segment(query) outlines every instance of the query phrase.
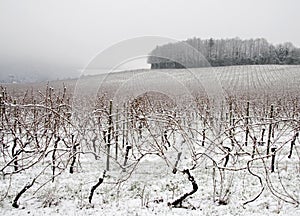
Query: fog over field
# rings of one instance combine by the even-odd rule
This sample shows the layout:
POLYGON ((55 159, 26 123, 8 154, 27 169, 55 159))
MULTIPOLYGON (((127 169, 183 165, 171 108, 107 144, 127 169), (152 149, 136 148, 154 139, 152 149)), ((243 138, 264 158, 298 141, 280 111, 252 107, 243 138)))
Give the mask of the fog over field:
MULTIPOLYGON (((197 37, 206 39, 213 38, 230 38, 239 37, 245 39, 262 37, 275 44, 289 41, 300 48, 300 32, 296 23, 300 18, 299 12, 300 4, 298 0, 254 0, 250 1, 228 0, 224 1, 220 0, 205 1, 191 0, 187 2, 179 0, 172 1, 164 0, 155 0, 150 2, 145 0, 132 0, 126 1, 110 0, 99 1, 91 0, 87 2, 78 0, 48 1, 29 0, 25 1, 9 0, 0 0, 0 81, 30 81, 74 77, 78 77, 80 73, 98 53, 121 41, 136 37, 154 35, 177 40, 184 40, 188 38, 197 37)), ((131 68, 142 68, 149 67, 145 61, 131 68)))

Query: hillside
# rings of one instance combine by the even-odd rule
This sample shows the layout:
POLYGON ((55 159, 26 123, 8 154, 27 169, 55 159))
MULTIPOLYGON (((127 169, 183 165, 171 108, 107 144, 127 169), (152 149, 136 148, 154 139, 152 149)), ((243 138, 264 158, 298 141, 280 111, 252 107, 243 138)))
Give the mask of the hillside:
POLYGON ((299 118, 300 114, 299 97, 300 66, 259 65, 185 69, 136 70, 93 76, 84 76, 80 79, 22 85, 13 84, 1 89, 0 104, 1 141, 0 162, 2 177, 0 181, 0 215, 48 214, 78 215, 221 215, 225 212, 229 215, 299 215, 299 151, 299 118))
MULTIPOLYGON (((79 95, 84 94, 94 95, 98 92, 113 94, 120 93, 127 94, 134 93, 137 95, 147 91, 164 91, 167 95, 168 93, 180 96, 183 91, 203 93, 209 89, 208 83, 212 83, 216 87, 222 88, 226 94, 239 94, 243 93, 247 94, 258 93, 265 94, 269 92, 288 91, 298 92, 300 80, 300 66, 290 65, 249 65, 247 66, 211 67, 207 68, 175 69, 136 70, 125 71, 108 74, 95 75, 91 76, 83 76, 79 79, 72 79, 49 82, 49 85, 56 89, 61 89, 65 86, 72 92, 79 95)), ((5 86, 10 89, 20 96, 24 95, 25 90, 36 92, 36 90, 46 89, 47 82, 42 82, 33 84, 9 84, 5 86)))

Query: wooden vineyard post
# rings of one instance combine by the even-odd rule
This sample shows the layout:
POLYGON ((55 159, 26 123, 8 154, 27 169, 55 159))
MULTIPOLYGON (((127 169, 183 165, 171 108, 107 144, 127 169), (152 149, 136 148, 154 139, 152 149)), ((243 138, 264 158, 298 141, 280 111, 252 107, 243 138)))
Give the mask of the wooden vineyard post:
MULTIPOLYGON (((36 104, 36 100, 34 99, 33 101, 34 107, 32 111, 33 111, 33 121, 36 122, 37 116, 36 104)), ((34 124, 34 134, 36 134, 38 129, 37 124, 34 124)))
POLYGON ((230 129, 229 130, 229 136, 231 141, 231 145, 234 146, 233 133, 233 131, 234 129, 230 127, 233 127, 234 123, 233 116, 232 106, 232 102, 230 99, 229 106, 229 125, 230 129))
POLYGON ((257 138, 255 136, 253 139, 254 142, 253 143, 252 158, 256 157, 255 156, 256 146, 257 142, 257 138))
POLYGON ((108 125, 107 143, 107 155, 106 166, 106 170, 109 171, 110 165, 109 167, 110 163, 109 165, 110 159, 110 150, 112 130, 112 100, 110 100, 109 108, 108 125))
POLYGON ((219 127, 219 131, 222 131, 222 129, 223 115, 224 109, 223 104, 223 100, 221 104, 220 116, 219 127))
POLYGON ((293 150, 293 146, 295 145, 296 139, 299 135, 299 132, 297 132, 293 137, 293 138, 291 142, 290 152, 288 156, 288 158, 291 158, 293 150))
POLYGON ((14 124, 13 129, 14 127, 14 132, 17 133, 17 108, 16 103, 17 105, 15 98, 13 102, 14 106, 14 124))
POLYGON ((230 98, 229 107, 229 124, 232 125, 232 102, 230 98))
POLYGON ((245 141, 245 145, 246 147, 248 143, 249 131, 249 112, 250 114, 249 109, 250 104, 248 100, 247 102, 246 115, 245 122, 246 120, 246 134, 245 141))
POLYGON ((119 128, 118 124, 119 124, 118 108, 116 110, 116 124, 115 139, 115 158, 117 161, 118 157, 118 146, 119 148, 118 144, 119 128))
POLYGON ((123 168, 123 172, 127 171, 126 170, 125 167, 127 164, 128 159, 129 155, 129 152, 132 147, 128 145, 127 144, 126 149, 125 157, 123 165, 124 167, 123 168))
POLYGON ((124 149, 125 145, 125 128, 126 114, 126 107, 124 102, 123 111, 123 115, 122 130, 122 149, 124 149))
POLYGON ((208 123, 209 113, 208 109, 206 106, 205 115, 206 115, 203 120, 203 124, 202 137, 202 146, 206 145, 205 144, 205 140, 206 136, 205 131, 206 133, 206 128, 208 127, 208 123))
POLYGON ((198 130, 198 114, 196 111, 194 116, 195 128, 197 132, 198 130))
POLYGON ((274 172, 275 170, 275 155, 276 147, 272 147, 271 150, 272 155, 271 166, 271 172, 274 172))
POLYGON ((261 139, 259 143, 259 145, 263 146, 264 144, 264 138, 265 130, 267 129, 263 128, 262 127, 261 139))
POLYGON ((72 148, 72 160, 70 168, 70 171, 69 171, 72 175, 74 172, 74 167, 76 160, 76 158, 77 146, 80 144, 76 143, 76 142, 74 134, 72 134, 72 139, 71 137, 73 147, 72 148))
POLYGON ((4 115, 5 110, 4 105, 4 91, 2 91, 0 95, 0 111, 1 125, 3 125, 4 115))
POLYGON ((126 131, 125 136, 125 141, 126 139, 125 146, 129 145, 128 144, 129 134, 129 122, 130 124, 129 117, 130 119, 129 115, 130 103, 129 101, 127 108, 126 109, 126 115, 125 122, 126 120, 125 129, 126 127, 125 133, 126 131))
POLYGON ((103 139, 106 145, 107 141, 107 131, 105 130, 103 130, 103 139))
POLYGON ((271 121, 269 125, 268 137, 267 144, 267 155, 269 155, 270 147, 271 140, 272 130, 272 121, 274 108, 272 104, 271 106, 270 115, 270 121, 271 121))
POLYGON ((202 146, 206 145, 205 144, 206 133, 205 132, 205 127, 202 131, 202 146))

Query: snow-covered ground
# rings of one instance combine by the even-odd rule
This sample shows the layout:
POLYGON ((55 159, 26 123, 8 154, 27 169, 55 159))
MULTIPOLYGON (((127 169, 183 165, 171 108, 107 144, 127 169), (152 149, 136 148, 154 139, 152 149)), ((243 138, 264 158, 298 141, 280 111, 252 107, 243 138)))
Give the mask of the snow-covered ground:
MULTIPOLYGON (((133 215, 279 215, 300 215, 300 206, 289 204, 273 196, 267 187, 260 197, 253 202, 243 206, 243 203, 254 198, 260 192, 260 185, 258 179, 249 174, 248 170, 232 171, 225 171, 222 180, 217 172, 215 176, 217 186, 215 199, 213 193, 213 164, 207 159, 199 160, 198 168, 191 171, 199 187, 198 191, 183 202, 184 208, 170 208, 167 203, 175 199, 184 193, 191 191, 192 187, 186 176, 181 173, 172 174, 172 168, 168 166, 162 158, 152 155, 144 157, 130 175, 131 167, 125 172, 112 162, 111 171, 107 172, 103 183, 96 190, 91 204, 87 201, 92 187, 102 175, 105 168, 105 158, 97 160, 89 154, 80 156, 80 164, 76 165, 75 173, 71 174, 67 170, 57 177, 53 183, 49 182, 39 190, 37 189, 51 178, 51 172, 47 170, 34 186, 27 191, 19 200, 20 207, 16 209, 12 207, 12 201, 16 194, 20 190, 37 175, 50 160, 46 158, 43 164, 28 171, 21 172, 11 179, 7 176, 0 181, 1 197, 3 197, 9 184, 11 184, 9 193, 5 199, 1 201, 0 215, 133 215), (224 181, 224 188, 222 194, 228 187, 228 204, 222 205, 218 202, 220 190, 220 180, 224 181), (115 184, 120 179, 125 180, 122 184, 115 184)), ((277 190, 282 191, 278 178, 279 173, 288 192, 299 199, 299 185, 300 181, 299 164, 299 155, 295 155, 290 159, 286 158, 289 148, 285 147, 277 158, 278 164, 274 173, 269 173, 269 177, 277 190)), ((244 167, 246 159, 235 162, 232 156, 228 168, 244 167)), ((192 163, 186 151, 179 165, 188 167, 192 163)), ((260 163, 253 165, 253 170, 263 176, 263 168, 260 163)), ((166 156, 171 160, 177 155, 166 152, 166 156)), ((296 153, 300 150, 298 143, 296 153)), ((270 159, 266 161, 270 163, 270 159)))
MULTIPOLYGON (((228 134, 228 122, 224 123, 223 128, 226 132, 217 139, 207 127, 205 146, 202 146, 202 129, 206 127, 203 122, 199 123, 202 116, 189 116, 188 111, 180 120, 186 120, 194 118, 195 122, 181 122, 176 126, 169 124, 169 117, 165 114, 155 116, 147 122, 148 128, 144 127, 141 138, 134 127, 129 135, 129 144, 132 145, 127 164, 123 166, 127 147, 119 148, 119 158, 114 160, 114 144, 112 142, 110 170, 106 172, 103 183, 96 189, 91 204, 89 200, 91 189, 103 175, 106 165, 106 146, 101 133, 95 133, 95 129, 88 132, 82 130, 84 137, 80 139, 82 152, 77 154, 74 173, 69 172, 72 150, 59 141, 56 156, 56 177, 52 183, 52 163, 53 141, 46 149, 48 153, 44 155, 32 144, 33 153, 24 154, 24 159, 19 162, 38 163, 16 174, 1 176, 0 183, 0 215, 159 215, 300 215, 299 203, 300 199, 300 149, 299 136, 296 140, 292 157, 288 158, 291 140, 297 130, 293 122, 280 124, 276 129, 271 145, 276 147, 275 172, 270 172, 272 157, 266 157, 266 133, 264 145, 257 145, 255 155, 253 155, 253 137, 260 138, 262 128, 268 125, 268 117, 260 123, 258 113, 253 109, 248 146, 244 146, 244 107, 235 107, 237 125, 235 138, 236 143, 232 144, 228 134), (182 171, 188 169, 198 185, 198 190, 183 201, 181 208, 172 207, 167 204, 193 189, 191 182, 182 171), (19 208, 12 207, 13 201, 18 193, 37 176, 35 183, 18 200, 19 208), (163 143, 161 137, 165 129, 169 132, 171 144, 163 143), (97 134, 97 150, 91 147, 91 138, 97 134), (172 173, 180 151, 181 156, 177 166, 178 170, 176 174, 172 173), (224 161, 229 154, 229 162, 225 168, 224 161), (170 134, 172 127, 176 129, 176 135, 170 134), (225 150, 228 145, 231 149, 230 154, 225 150), (156 124, 150 125, 154 120, 158 120, 156 124), (99 155, 96 160, 94 154, 99 155)), ((288 73, 292 77, 286 78, 280 69, 293 70, 293 67, 276 66, 238 66, 236 67, 223 67, 211 69, 192 69, 198 76, 211 73, 213 69, 224 88, 233 92, 250 89, 257 92, 268 90, 277 91, 278 83, 286 84, 293 80, 288 87, 297 92, 298 71, 288 73)), ((92 76, 77 82, 79 90, 93 84, 95 88, 103 87, 116 88, 122 84, 124 88, 131 83, 126 78, 129 71, 99 78, 109 80, 101 84, 92 76)), ((6 165, 11 159, 12 137, 4 135, 2 142, 9 143, 8 147, 2 147, 0 167, 8 173, 15 168, 10 164, 6 165)), ((188 84, 192 78, 187 75, 185 70, 177 70, 174 75, 169 69, 162 73, 188 84)), ((144 80, 143 76, 139 77, 134 74, 131 81, 144 80)), ((159 81, 159 73, 147 77, 159 81)), ((56 133, 63 135, 72 135, 62 130, 56 133)), ((291 109, 284 107, 287 116, 291 109)), ((150 87, 159 87, 153 81, 150 87)), ((259 105, 265 109, 259 100, 255 105, 259 105)), ((124 116, 129 117, 124 109, 124 116)), ((119 143, 123 143, 120 135, 119 143)), ((143 74, 143 70, 136 73, 143 74)), ((18 86, 9 86, 13 89, 18 86)), ((39 141, 45 141, 45 137, 39 141)), ((25 163, 20 167, 26 167, 25 163)), ((44 131, 43 127, 38 129, 44 131)))

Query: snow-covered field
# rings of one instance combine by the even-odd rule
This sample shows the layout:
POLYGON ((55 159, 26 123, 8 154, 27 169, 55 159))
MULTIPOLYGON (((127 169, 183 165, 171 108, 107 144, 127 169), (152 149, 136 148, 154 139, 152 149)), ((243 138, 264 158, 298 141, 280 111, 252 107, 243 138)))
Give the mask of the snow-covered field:
MULTIPOLYGON (((252 203, 243 206, 244 202, 256 196, 259 191, 259 182, 245 170, 237 172, 227 172, 224 178, 226 185, 230 184, 230 192, 228 204, 222 205, 213 200, 213 177, 212 164, 207 161, 202 164, 200 169, 192 172, 199 187, 197 192, 186 200, 183 205, 188 208, 169 208, 167 203, 185 192, 190 191, 192 186, 185 176, 179 173, 173 175, 169 166, 168 168, 163 160, 154 156, 140 162, 137 168, 128 180, 116 187, 115 179, 122 175, 122 171, 117 169, 108 172, 104 182, 96 192, 90 205, 88 199, 91 187, 95 184, 105 168, 104 161, 87 158, 81 158, 81 166, 74 174, 64 173, 58 177, 54 183, 49 183, 33 195, 33 193, 37 188, 33 188, 20 199, 20 206, 17 210, 11 206, 14 196, 30 179, 34 177, 39 168, 29 172, 23 172, 17 175, 11 183, 12 187, 7 198, 1 202, 1 215, 106 215, 220 215, 299 215, 300 208, 295 205, 285 203, 281 200, 277 199, 266 189, 259 199, 252 203)), ((270 175, 271 179, 278 183, 278 176, 279 171, 289 191, 298 198, 300 177, 299 173, 299 158, 295 158, 291 161, 282 156, 279 160, 282 165, 278 171, 270 175), (292 176, 290 170, 298 170, 292 176)), ((6 190, 10 179, 1 180, 1 198, 6 190)), ((277 183, 274 187, 281 187, 277 183)), ((220 181, 219 176, 216 181, 220 181)))
MULTIPOLYGON (((83 95, 82 89, 86 89, 86 93, 105 89, 114 92, 114 99, 135 90, 134 96, 140 96, 139 101, 131 101, 130 105, 114 107, 111 113, 107 98, 97 101, 92 112, 85 111, 78 114, 68 107, 72 105, 63 91, 44 90, 45 86, 37 85, 32 88, 42 91, 23 96, 26 86, 16 85, 8 86, 8 93, 18 101, 2 96, 1 102, 6 109, 1 112, 1 138, 0 167, 1 171, 0 188, 0 215, 249 215, 300 215, 300 146, 299 139, 296 135, 299 130, 299 87, 297 83, 299 79, 299 67, 285 66, 239 66, 208 69, 191 69, 192 73, 182 70, 176 70, 173 75, 171 70, 153 71, 122 72, 105 76, 81 78, 74 86, 74 81, 64 81, 77 100, 83 95), (225 101, 220 112, 220 119, 213 119, 205 98, 198 103, 187 106, 187 110, 182 110, 186 104, 168 104, 166 97, 157 104, 149 104, 142 94, 146 90, 161 92, 176 99, 183 91, 190 90, 196 86, 205 91, 216 76, 220 79, 219 85, 223 88, 225 101), (193 178, 198 188, 183 200, 181 205, 172 203, 184 194, 193 191, 193 178), (25 185, 31 185, 17 200, 18 208, 11 207, 13 202, 25 185), (104 180, 95 190, 91 202, 89 200, 92 187, 98 182, 100 177, 104 180), (110 167, 107 171, 108 141, 111 129, 109 161, 110 167), (270 139, 270 150, 276 146, 275 152, 267 154, 268 139, 270 139), (274 114, 270 117, 270 105, 274 104, 274 114), (172 91, 172 79, 178 88, 172 91), (293 154, 288 158, 293 140, 293 154), (272 159, 274 159, 274 172, 271 172, 272 159), (187 169, 192 177, 188 178, 187 169), (247 100, 250 105, 247 112, 247 100), (226 94, 230 94, 232 98, 228 98, 226 94), (244 139, 248 139, 247 146, 244 139)), ((59 86, 61 81, 50 85, 59 86)))

